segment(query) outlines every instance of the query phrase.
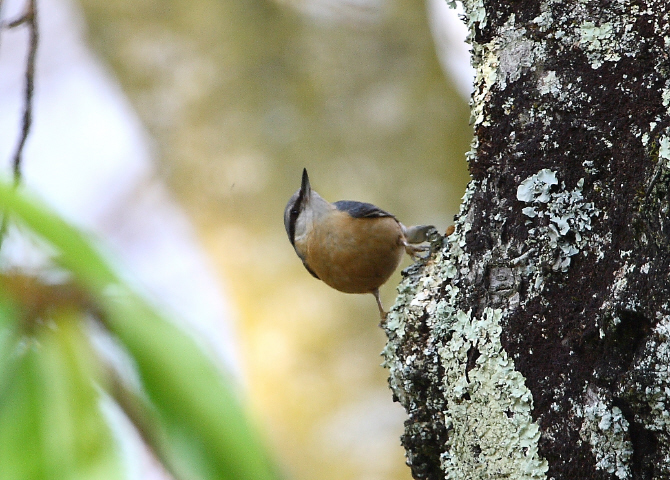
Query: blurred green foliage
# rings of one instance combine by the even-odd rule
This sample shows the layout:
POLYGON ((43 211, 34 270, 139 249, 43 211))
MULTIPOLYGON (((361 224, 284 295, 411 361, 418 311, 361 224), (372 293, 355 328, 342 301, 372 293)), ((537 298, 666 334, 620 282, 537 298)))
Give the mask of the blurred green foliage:
POLYGON ((117 441, 101 408, 102 397, 109 397, 115 400, 168 471, 177 479, 274 479, 277 475, 228 378, 210 358, 202 352, 193 339, 132 291, 84 236, 42 205, 5 183, 0 183, 0 209, 14 221, 45 241, 55 250, 54 262, 67 273, 68 281, 53 283, 41 277, 12 271, 0 274, 0 479, 123 479, 123 463, 117 441), (121 346, 132 360, 141 381, 140 388, 130 385, 92 343, 92 324, 97 324, 121 346))

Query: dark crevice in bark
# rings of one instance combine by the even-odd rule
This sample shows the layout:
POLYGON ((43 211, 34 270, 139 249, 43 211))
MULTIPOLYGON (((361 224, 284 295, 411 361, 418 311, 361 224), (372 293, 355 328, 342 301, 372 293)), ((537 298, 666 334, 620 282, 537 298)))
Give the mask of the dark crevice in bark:
POLYGON ((629 434, 633 449, 631 472, 634 480, 650 480, 654 478, 658 449, 658 440, 656 434, 645 428, 643 424, 636 420, 636 417, 631 407, 627 402, 620 398, 615 398, 612 404, 619 408, 622 412, 629 425, 629 434))
POLYGON ((405 423, 406 431, 401 437, 401 442, 407 453, 407 463, 411 470, 413 477, 418 480, 441 480, 444 476, 440 468, 440 456, 442 452, 442 447, 447 441, 447 430, 443 423, 433 424, 430 419, 430 415, 426 415, 427 421, 420 419, 421 415, 414 414, 405 423))
POLYGON ((475 366, 476 362, 480 355, 479 351, 475 346, 471 346, 467 353, 467 362, 465 370, 465 376, 467 381, 470 382, 469 373, 475 366))
POLYGON ((627 310, 619 310, 617 317, 617 323, 606 332, 604 339, 595 346, 593 356, 598 359, 595 369, 599 380, 609 386, 616 385, 622 377, 630 368, 635 356, 643 345, 647 335, 650 333, 653 322, 640 313, 627 310))

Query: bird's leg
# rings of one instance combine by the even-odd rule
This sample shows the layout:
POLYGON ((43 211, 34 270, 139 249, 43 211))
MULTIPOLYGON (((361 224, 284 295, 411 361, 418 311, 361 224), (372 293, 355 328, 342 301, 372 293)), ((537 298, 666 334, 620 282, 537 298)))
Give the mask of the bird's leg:
POLYGON ((430 247, 426 245, 411 245, 407 242, 403 242, 404 247, 407 254, 415 261, 419 258, 423 258, 418 254, 420 253, 428 251, 430 247))
POLYGON ((402 226, 404 236, 403 245, 407 254, 411 256, 413 260, 420 258, 419 253, 428 251, 430 247, 427 245, 409 245, 412 244, 416 244, 425 242, 429 240, 429 236, 431 233, 436 231, 435 227, 431 225, 421 225, 408 227, 402 226))
POLYGON ((387 312, 384 311, 381 301, 380 296, 379 289, 376 289, 372 292, 371 292, 374 296, 378 307, 381 319, 381 322, 384 323, 387 317, 387 312))

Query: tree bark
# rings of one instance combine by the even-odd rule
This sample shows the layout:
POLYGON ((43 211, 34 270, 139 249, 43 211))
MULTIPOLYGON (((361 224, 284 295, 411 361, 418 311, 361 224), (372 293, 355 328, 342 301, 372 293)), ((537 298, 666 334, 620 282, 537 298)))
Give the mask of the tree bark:
POLYGON ((413 476, 418 479, 658 479, 670 477, 670 149, 670 1, 464 0, 477 77, 471 106, 475 135, 469 157, 471 177, 452 236, 434 241, 430 257, 405 271, 397 301, 384 326, 389 339, 384 354, 393 396, 409 412, 402 441, 413 476))

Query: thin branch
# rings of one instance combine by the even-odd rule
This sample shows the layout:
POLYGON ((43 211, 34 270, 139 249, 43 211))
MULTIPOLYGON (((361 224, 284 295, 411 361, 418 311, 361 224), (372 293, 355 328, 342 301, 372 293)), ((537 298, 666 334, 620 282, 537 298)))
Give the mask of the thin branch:
POLYGON ((14 20, 3 25, 6 29, 11 29, 28 22, 29 20, 30 14, 28 10, 29 10, 29 5, 26 10, 27 10, 24 14, 14 20))
MULTIPOLYGON (((30 38, 25 73, 24 106, 21 131, 19 139, 12 161, 12 167, 14 186, 18 186, 21 180, 21 165, 24 149, 32 124, 32 115, 35 69, 36 56, 39 40, 39 34, 37 20, 37 13, 36 0, 28 0, 27 7, 25 13, 13 21, 5 23, 0 20, 0 30, 3 28, 14 28, 25 23, 28 25, 30 38)), ((8 217, 5 212, 0 223, 0 249, 6 234, 8 227, 8 217)), ((2 5, 3 0, 0 0, 0 14, 2 5)))
POLYGON ((3 0, 0 0, 0 34, 2 33, 1 31, 4 25, 4 23, 2 20, 2 14, 3 0))
POLYGON ((121 409, 132 424, 150 453, 164 469, 165 476, 177 476, 178 469, 164 447, 167 443, 167 434, 156 411, 151 403, 144 395, 128 382, 108 360, 102 358, 102 363, 107 384, 107 392, 121 409))
POLYGON ((25 75, 24 105, 23 118, 21 133, 17 147, 13 157, 12 167, 13 171, 13 177, 15 186, 19 184, 21 179, 21 162, 23 154, 23 150, 32 124, 32 113, 35 67, 36 55, 39 39, 39 34, 37 24, 37 15, 36 0, 29 0, 27 11, 23 16, 7 25, 10 28, 26 23, 30 32, 30 40, 25 75))

